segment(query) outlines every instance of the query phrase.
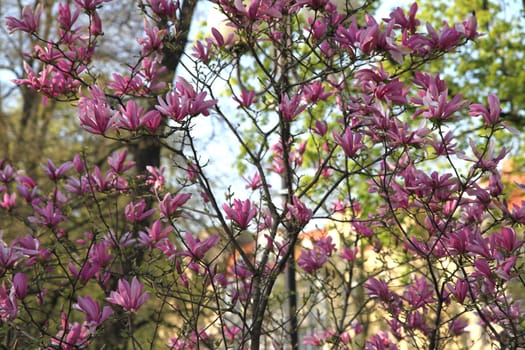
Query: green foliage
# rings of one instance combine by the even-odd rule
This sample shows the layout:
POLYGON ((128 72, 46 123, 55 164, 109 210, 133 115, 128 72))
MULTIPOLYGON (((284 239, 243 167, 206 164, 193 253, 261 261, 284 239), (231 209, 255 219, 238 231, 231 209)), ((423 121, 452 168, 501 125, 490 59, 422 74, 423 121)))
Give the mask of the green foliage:
POLYGON ((437 26, 442 18, 446 18, 450 23, 475 12, 478 22, 479 31, 484 35, 469 46, 464 47, 455 54, 448 55, 441 60, 432 62, 431 66, 433 71, 440 71, 445 73, 454 93, 461 93, 473 102, 482 103, 486 101, 479 101, 479 96, 485 96, 489 93, 497 93, 501 101, 505 117, 517 127, 521 129, 525 128, 525 73, 525 43, 523 39, 525 32, 525 20, 524 11, 521 4, 516 0, 507 1, 503 0, 499 1, 477 0, 473 1, 461 0, 455 0, 453 7, 449 1, 421 1, 421 17, 437 26))

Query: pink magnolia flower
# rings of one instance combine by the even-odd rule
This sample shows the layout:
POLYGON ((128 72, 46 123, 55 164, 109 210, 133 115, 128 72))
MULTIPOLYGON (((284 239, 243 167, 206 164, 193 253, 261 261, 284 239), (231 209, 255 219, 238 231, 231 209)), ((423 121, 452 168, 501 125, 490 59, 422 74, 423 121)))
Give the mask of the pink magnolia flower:
POLYGON ((424 334, 429 334, 429 327, 426 323, 426 319, 423 315, 422 311, 418 310, 417 311, 413 311, 408 313, 407 319, 406 324, 407 322, 407 328, 414 330, 419 330, 424 334))
POLYGON ((0 163, 0 173, 0 182, 7 184, 14 180, 16 174, 15 170, 11 165, 7 164, 3 165, 3 163, 0 163))
POLYGON ((156 15, 162 18, 175 18, 176 12, 179 7, 179 1, 167 0, 148 0, 152 10, 156 15))
POLYGON ((289 122, 293 121, 300 113, 306 109, 306 105, 300 105, 301 99, 301 95, 299 94, 294 95, 291 99, 284 93, 281 97, 281 101, 279 106, 279 110, 284 121, 289 122))
POLYGON ((367 223, 355 221, 351 223, 351 225, 355 231, 358 234, 368 238, 372 237, 374 234, 374 232, 367 223))
POLYGON ((213 27, 211 29, 213 39, 211 39, 216 46, 221 47, 227 46, 231 45, 234 38, 234 33, 230 33, 226 39, 225 39, 223 35, 220 31, 213 27))
POLYGON ((172 242, 168 239, 164 239, 160 241, 154 246, 158 249, 170 260, 174 259, 176 256, 177 249, 178 249, 176 244, 172 242))
POLYGON ((159 56, 153 56, 144 57, 142 60, 142 68, 139 72, 139 75, 143 77, 145 81, 144 87, 151 93, 159 93, 166 88, 167 84, 166 82, 162 81, 160 77, 163 75, 167 68, 163 66, 160 62, 159 56))
POLYGON ((153 133, 158 130, 162 122, 162 115, 156 110, 151 110, 147 112, 146 112, 142 118, 142 125, 146 127, 149 131, 153 133))
POLYGON ((0 287, 0 320, 5 322, 14 320, 16 318, 18 311, 18 301, 17 303, 15 288, 12 288, 8 291, 3 284, 0 287))
POLYGON ((354 261, 356 258, 358 253, 358 249, 357 247, 351 248, 345 246, 342 250, 340 256, 347 261, 350 262, 354 261))
POLYGON ((402 105, 407 104, 407 100, 406 96, 408 92, 408 88, 406 88, 404 83, 397 78, 396 78, 386 83, 384 82, 379 83, 374 90, 374 96, 380 100, 383 100, 389 104, 393 103, 394 104, 402 105))
POLYGON ((342 344, 348 345, 351 344, 352 340, 352 338, 349 331, 344 331, 339 335, 340 341, 341 339, 342 344))
POLYGON ((432 90, 428 90, 425 92, 421 91, 417 93, 422 97, 420 98, 413 98, 412 102, 424 106, 424 109, 419 109, 414 115, 414 117, 421 115, 425 118, 438 122, 438 123, 448 121, 453 119, 454 114, 468 105, 468 101, 464 100, 463 99, 461 94, 456 95, 448 102, 448 90, 440 92, 432 90))
POLYGON ((91 23, 89 29, 90 35, 95 36, 102 35, 103 33, 102 27, 102 23, 101 19, 99 15, 96 11, 93 11, 90 15, 90 19, 91 23))
POLYGON ((302 92, 303 98, 307 101, 311 103, 315 103, 319 101, 325 101, 328 97, 332 96, 330 92, 326 92, 321 81, 316 81, 304 87, 302 92))
POLYGON ((435 50, 450 51, 460 42, 462 35, 455 27, 450 27, 448 23, 444 22, 440 31, 438 33, 428 21, 425 26, 429 35, 424 37, 419 35, 415 35, 410 38, 408 43, 409 47, 421 53, 435 50))
POLYGON ((5 242, 0 239, 0 273, 3 273, 4 269, 9 269, 16 265, 16 264, 23 256, 22 254, 16 246, 14 247, 6 246, 5 242))
POLYGON ((89 345, 91 333, 89 331, 88 327, 83 323, 81 324, 77 322, 71 324, 67 322, 68 316, 64 313, 62 313, 62 328, 55 337, 52 337, 51 342, 58 348, 62 350, 76 350, 80 348, 83 348, 89 345))
POLYGON ((522 240, 517 240, 515 231, 511 228, 507 227, 503 227, 500 233, 495 233, 494 235, 495 241, 499 247, 503 248, 509 253, 514 251, 518 249, 523 245, 524 241, 522 240))
POLYGON ((431 285, 427 281, 425 277, 421 277, 419 278, 415 278, 410 286, 404 291, 403 295, 403 299, 409 303, 412 307, 416 308, 420 308, 432 303, 435 301, 434 295, 434 291, 431 285))
POLYGON ((99 304, 95 301, 89 295, 85 297, 78 296, 77 303, 73 304, 73 308, 82 312, 85 316, 85 322, 92 332, 111 316, 115 312, 108 306, 104 306, 101 311, 99 304))
POLYGON ((9 211, 15 207, 17 195, 15 191, 14 193, 10 194, 6 192, 3 194, 3 198, 4 199, 0 200, 0 206, 8 211, 9 211))
POLYGON ((470 109, 469 114, 472 116, 482 116, 485 122, 485 125, 489 127, 495 125, 499 121, 501 113, 500 101, 499 101, 498 97, 491 93, 488 97, 488 101, 489 107, 488 109, 484 106, 480 104, 474 104, 470 105, 470 109))
POLYGON ((108 2, 112 0, 74 0, 74 3, 81 8, 89 12, 96 10, 98 6, 99 8, 104 2, 108 2))
POLYGON ((504 187, 501 177, 501 173, 491 173, 489 177, 489 182, 488 189, 492 197, 497 197, 499 196, 503 193, 504 187))
POLYGON ((107 265, 112 260, 114 256, 108 252, 112 244, 106 240, 103 240, 98 242, 94 243, 89 251, 89 261, 95 265, 102 267, 107 265))
POLYGON ((342 147, 344 152, 347 157, 351 157, 355 156, 358 150, 364 146, 361 141, 363 136, 359 133, 353 133, 350 128, 346 128, 345 132, 341 135, 333 131, 333 135, 337 144, 338 144, 342 147))
MULTIPOLYGON (((415 72, 412 80, 416 85, 421 87, 424 90, 417 93, 421 97, 425 95, 427 90, 431 96, 437 96, 441 93, 447 90, 447 83, 442 79, 440 77, 439 73, 435 75, 431 75, 426 73, 420 72, 415 72)), ((418 104, 421 104, 420 100, 416 100, 418 104)))
POLYGON ((149 292, 142 293, 143 286, 138 280, 135 275, 132 279, 131 286, 129 282, 123 279, 119 279, 118 283, 118 287, 117 291, 111 291, 110 297, 106 298, 107 301, 113 304, 121 306, 125 310, 133 313, 138 311, 139 309, 150 296, 149 292))
POLYGON ((195 116, 201 114, 205 116, 210 116, 210 109, 217 104, 218 100, 214 99, 210 100, 206 100, 207 92, 205 91, 200 92, 196 92, 193 86, 182 77, 178 77, 176 84, 176 89, 181 97, 183 105, 187 106, 187 111, 190 116, 195 116))
POLYGON ((98 86, 89 87, 90 97, 83 95, 80 98, 78 104, 78 112, 81 126, 90 133, 103 135, 109 129, 114 125, 114 113, 106 99, 106 97, 102 90, 98 86))
MULTIPOLYGON (((62 94, 73 92, 78 87, 79 83, 77 80, 73 79, 69 73, 65 73, 55 66, 43 64, 39 73, 35 72, 31 66, 24 61, 23 65, 27 78, 25 79, 14 79, 13 82, 18 85, 25 85, 30 89, 43 95, 42 102, 45 106, 48 96, 58 97, 62 94)), ((59 62, 56 66, 60 66, 59 62)), ((63 69, 71 69, 68 67, 63 69)))
POLYGON ((498 155, 495 154, 496 150, 496 146, 495 142, 493 138, 490 138, 488 148, 480 147, 482 148, 477 148, 476 145, 472 139, 469 139, 469 144, 473 153, 473 157, 469 157, 463 153, 457 153, 459 158, 468 161, 475 163, 474 167, 486 170, 493 171, 497 171, 497 167, 500 161, 507 155, 508 151, 506 148, 502 148, 498 155))
POLYGON ((226 204, 225 203, 222 207, 226 213, 226 217, 234 222, 238 227, 242 229, 246 229, 251 221, 257 214, 257 210, 250 200, 246 200, 242 201, 237 199, 235 199, 232 207, 226 204))
POLYGON ((486 260, 482 259, 476 259, 474 262, 475 272, 472 274, 476 276, 481 276, 486 279, 488 280, 492 280, 492 273, 491 268, 489 264, 486 260))
POLYGON ((210 249, 216 245, 220 237, 217 235, 213 235, 203 241, 197 239, 190 233, 186 231, 184 238, 184 243, 188 250, 179 254, 182 256, 186 256, 190 257, 194 260, 201 260, 210 249))
POLYGON ((314 249, 302 250, 299 258, 296 263, 306 272, 310 274, 316 270, 320 268, 328 261, 328 257, 336 250, 335 244, 333 244, 331 236, 326 236, 314 242, 314 249))
POLYGON ((113 152, 111 156, 107 158, 107 163, 116 174, 121 174, 134 167, 136 162, 132 161, 126 163, 125 161, 127 156, 127 150, 122 150, 121 152, 117 151, 113 152))
POLYGON ((110 231, 104 238, 104 242, 107 242, 111 248, 116 249, 125 249, 134 246, 136 243, 136 239, 132 237, 132 233, 131 232, 127 232, 123 234, 120 236, 115 235, 114 231, 110 231))
POLYGON ((77 7, 74 13, 71 12, 70 4, 66 3, 60 3, 58 6, 58 14, 57 21, 60 26, 63 30, 68 31, 73 30, 73 25, 77 20, 80 14, 81 10, 77 7))
POLYGON ((198 165, 197 164, 189 163, 187 166, 186 170, 186 174, 189 181, 193 183, 195 183, 197 180, 198 176, 200 173, 200 169, 198 165))
POLYGON ((19 30, 29 33, 33 33, 37 31, 39 26, 40 18, 43 8, 43 4, 39 3, 34 11, 32 10, 30 5, 26 5, 22 10, 22 18, 20 19, 10 16, 6 17, 6 25, 10 33, 19 30))
POLYGON ((324 339, 321 338, 317 332, 316 333, 309 335, 304 336, 303 341, 303 345, 310 345, 318 347, 322 346, 324 342, 324 339))
POLYGON ((25 298, 27 294, 27 277, 24 273, 20 272, 17 272, 13 278, 12 282, 16 297, 21 300, 25 298))
MULTIPOLYGON (((314 19, 310 17, 308 19, 308 25, 305 29, 309 31, 309 33, 313 39, 317 41, 323 39, 327 33, 328 25, 329 24, 327 20, 320 18, 314 19)), ((343 31, 345 29, 341 26, 337 28, 339 31, 340 27, 343 31)))
POLYGON ((127 221, 132 223, 139 222, 144 220, 150 216, 155 212, 155 208, 150 209, 146 211, 146 200, 142 199, 136 204, 132 202, 125 206, 125 216, 127 221))
POLYGON ((161 96, 157 97, 159 104, 155 106, 157 110, 164 115, 180 123, 186 118, 189 113, 186 105, 182 105, 180 97, 176 91, 169 91, 166 95, 164 100, 161 96))
POLYGON ((233 326, 229 327, 227 326, 223 326, 223 330, 226 338, 228 342, 232 343, 235 339, 236 336, 241 330, 242 329, 237 326, 233 326))
MULTIPOLYGON (((256 171, 253 176, 249 177, 245 178, 247 177, 242 176, 243 180, 248 184, 244 187, 247 189, 256 190, 262 187, 263 185, 259 172, 256 171)), ((271 187, 270 185, 267 187, 271 187)))
POLYGON ((368 282, 363 286, 367 289, 366 293, 371 297, 380 299, 381 301, 388 302, 393 298, 393 294, 389 291, 388 286, 386 282, 373 277, 368 280, 368 282))
POLYGON ((499 263, 496 268, 495 273, 498 277, 505 281, 508 281, 514 277, 515 275, 512 271, 512 270, 515 266, 517 258, 517 256, 512 256, 499 263))
POLYGON ((32 237, 29 233, 27 235, 21 238, 17 238, 13 244, 14 247, 22 254, 30 258, 26 263, 27 266, 34 264, 39 259, 43 260, 47 260, 52 254, 46 249, 41 247, 39 239, 32 237))
POLYGON ((306 250, 302 250, 300 255, 297 261, 297 265, 301 267, 304 271, 310 274, 322 267, 328 260, 328 256, 325 252, 320 249, 308 249, 306 250))
POLYGON ((381 34, 381 30, 378 24, 375 19, 371 15, 367 14, 365 19, 366 21, 366 26, 357 32, 357 37, 359 48, 363 53, 368 54, 372 53, 378 46, 381 34))
POLYGON ((76 172, 79 174, 80 174, 84 173, 86 169, 86 165, 84 160, 82 158, 78 153, 75 153, 74 157, 72 162, 76 172))
POLYGON ((115 124, 119 127, 123 127, 133 132, 143 125, 144 108, 139 106, 135 100, 128 100, 125 107, 123 106, 120 107, 120 112, 116 114, 117 123, 115 124))
MULTIPOLYGON (((31 187, 24 183, 17 185, 17 190, 19 194, 23 197, 26 202, 33 205, 38 203, 42 200, 38 195, 39 190, 37 186, 31 187)), ((11 202, 15 200, 11 196, 10 200, 11 204, 15 204, 11 202)))
POLYGON ((140 77, 136 75, 132 77, 127 77, 129 76, 124 77, 114 72, 112 76, 113 80, 108 82, 107 85, 108 88, 114 91, 115 95, 120 96, 125 95, 129 95, 134 94, 141 95, 144 87, 144 83, 140 77))
POLYGON ((177 214, 177 212, 181 207, 183 205, 190 199, 192 195, 188 193, 179 193, 173 196, 169 193, 167 193, 159 204, 159 208, 161 213, 163 217, 168 218, 172 217, 172 216, 177 214))
POLYGON ((311 130, 315 133, 321 136, 323 136, 327 133, 328 129, 328 123, 324 120, 317 120, 315 123, 315 127, 312 127, 311 130))
POLYGON ((289 219, 295 219, 297 223, 298 223, 304 226, 309 222, 312 217, 313 213, 311 209, 307 208, 305 204, 299 200, 296 196, 293 196, 291 205, 289 202, 287 205, 288 212, 287 217, 289 219))
POLYGON ((233 99, 240 104, 238 106, 237 108, 246 107, 250 107, 253 103, 257 102, 257 100, 255 91, 251 90, 242 89, 240 97, 234 96, 233 99))
POLYGON ((480 35, 481 34, 477 32, 478 23, 477 22, 477 18, 474 13, 473 15, 469 16, 466 21, 463 22, 459 29, 462 33, 463 32, 467 39, 473 40, 479 37, 480 35))
POLYGON ((365 345, 364 349, 367 350, 397 350, 398 348, 389 338, 387 333, 383 331, 381 331, 371 337, 370 340, 365 343, 365 345))
POLYGON ((116 175, 112 168, 103 175, 99 167, 96 165, 90 175, 89 182, 89 186, 93 186, 96 190, 101 191, 106 191, 112 189, 123 190, 127 189, 127 181, 123 177, 116 175))
POLYGON ((416 14, 418 9, 418 5, 415 1, 411 6, 407 17, 404 12, 399 6, 394 11, 390 13, 390 20, 394 20, 397 26, 399 26, 403 29, 407 30, 412 34, 416 33, 416 28, 420 25, 420 21, 416 18, 416 14))
POLYGON ((209 40, 204 44, 203 45, 203 41, 197 41, 194 46, 193 48, 193 52, 192 56, 201 61, 205 63, 208 63, 210 59, 210 55, 212 50, 212 42, 213 41, 209 40))
POLYGON ((163 240, 167 238, 169 233, 173 230, 173 227, 171 226, 162 227, 162 221, 156 220, 151 227, 146 227, 146 232, 140 231, 138 239, 138 244, 142 246, 148 246, 152 247, 163 240))
POLYGON ((525 223, 525 201, 522 200, 520 204, 513 204, 512 207, 511 215, 512 219, 521 224, 525 223))
POLYGON ((72 262, 68 262, 68 268, 72 275, 76 278, 84 282, 88 281, 94 277, 99 273, 101 266, 96 263, 90 262, 86 262, 81 266, 80 271, 77 268, 72 262))
POLYGON ((148 21, 145 18, 144 23, 144 31, 146 36, 141 38, 137 38, 137 43, 142 46, 141 53, 142 55, 146 56, 154 52, 161 51, 164 45, 163 42, 166 35, 168 31, 159 28, 150 26, 148 21))
POLYGON ((170 348, 168 349, 181 350, 189 350, 193 349, 197 346, 196 345, 191 339, 179 337, 172 337, 166 345, 170 348))
POLYGON ((458 335, 462 334, 466 332, 465 329, 468 325, 468 322, 459 318, 456 318, 449 322, 449 331, 451 335, 458 335))
POLYGON ((329 1, 330 0, 298 0, 292 5, 292 9, 295 11, 305 6, 310 8, 313 10, 318 10, 324 8, 328 5, 329 1))
POLYGON ((55 181, 65 176, 65 173, 72 168, 73 168, 73 163, 69 161, 62 164, 57 168, 51 159, 47 159, 47 161, 46 165, 42 164, 41 165, 42 169, 43 169, 45 174, 52 180, 55 181))
POLYGON ((245 5, 241 0, 235 0, 233 3, 238 16, 244 19, 245 18, 251 21, 270 17, 271 18, 282 18, 282 11, 279 7, 279 2, 276 3, 274 2, 262 0, 252 0, 249 2, 248 9, 245 5))
POLYGON ((164 173, 165 169, 166 168, 162 167, 159 169, 160 168, 151 166, 147 165, 146 169, 149 174, 147 176, 146 180, 146 184, 152 186, 153 189, 155 193, 163 188, 165 183, 164 173))

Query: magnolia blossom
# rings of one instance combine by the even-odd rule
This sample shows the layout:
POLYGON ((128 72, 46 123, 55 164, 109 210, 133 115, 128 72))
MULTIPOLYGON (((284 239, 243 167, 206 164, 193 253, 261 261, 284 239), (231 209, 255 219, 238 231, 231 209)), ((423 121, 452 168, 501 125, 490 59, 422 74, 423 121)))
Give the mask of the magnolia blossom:
POLYGON ((24 273, 20 272, 17 272, 13 278, 12 282, 16 297, 21 300, 25 298, 27 294, 27 284, 28 282, 27 277, 24 273))
POLYGON ((302 250, 299 258, 296 263, 306 272, 310 274, 322 267, 328 260, 329 257, 336 248, 332 241, 332 237, 328 236, 315 241, 313 249, 302 250))
POLYGON ((488 97, 488 101, 489 107, 488 109, 484 106, 480 104, 474 104, 470 105, 470 109, 469 114, 473 116, 482 116, 487 126, 493 126, 499 121, 501 112, 500 102, 497 96, 491 93, 488 97))
POLYGON ((159 208, 161 213, 163 217, 168 218, 172 217, 172 216, 177 214, 181 207, 193 196, 189 193, 179 193, 173 196, 169 193, 167 193, 159 204, 159 208))
POLYGON ((156 220, 150 227, 146 227, 146 232, 140 231, 139 233, 138 244, 141 246, 154 246, 168 237, 168 234, 173 230, 173 226, 167 226, 163 228, 162 222, 160 220, 156 220))
POLYGON ((232 207, 226 204, 225 203, 222 207, 226 214, 227 218, 231 220, 238 226, 242 229, 246 229, 251 221, 257 214, 257 210, 255 206, 252 206, 252 202, 249 200, 240 201, 242 200, 235 199, 232 207))
POLYGON ((81 126, 90 133, 104 135, 114 124, 114 113, 106 99, 105 95, 99 87, 95 86, 89 88, 92 97, 82 95, 79 100, 78 107, 78 112, 81 126))
POLYGON ((286 95, 284 93, 281 97, 281 102, 279 106, 279 110, 281 114, 284 121, 289 122, 293 121, 300 113, 306 109, 306 104, 300 104, 301 100, 301 95, 297 94, 290 98, 286 95))
POLYGON ((3 284, 0 287, 0 319, 5 322, 13 320, 16 318, 18 311, 18 305, 15 288, 8 289, 7 290, 3 284))
POLYGON ((197 261, 201 259, 205 256, 206 252, 216 245, 220 238, 218 235, 214 235, 202 241, 199 239, 194 238, 192 234, 186 231, 184 238, 184 242, 188 250, 179 254, 182 256, 188 256, 197 261))
POLYGON ((92 332, 112 315, 115 312, 108 306, 104 306, 101 311, 99 304, 95 301, 89 295, 85 297, 78 297, 76 304, 73 304, 73 308, 80 311, 85 314, 85 321, 90 328, 92 332))
POLYGON ((131 284, 127 281, 123 279, 119 279, 118 283, 118 287, 117 291, 111 291, 110 297, 106 298, 107 301, 113 304, 121 306, 125 310, 134 313, 138 311, 139 309, 150 296, 149 292, 142 293, 143 286, 138 280, 134 275, 131 284))
POLYGON ((337 144, 341 146, 344 152, 347 157, 351 157, 355 156, 358 150, 363 147, 362 140, 362 135, 359 133, 353 133, 348 127, 344 133, 340 135, 334 131, 333 136, 337 144))
POLYGON ((43 10, 43 6, 40 2, 37 6, 35 11, 32 10, 30 5, 26 5, 22 10, 22 18, 20 19, 10 16, 6 17, 6 25, 10 33, 12 33, 17 30, 19 30, 30 33, 38 31, 41 14, 43 10))
POLYGON ((62 313, 62 323, 61 321, 62 328, 51 340, 52 344, 53 344, 60 349, 65 350, 74 350, 85 347, 90 344, 90 339, 91 333, 89 330, 88 326, 84 323, 75 322, 71 324, 67 322, 67 315, 64 313, 62 313))
POLYGON ((146 210, 147 205, 145 200, 141 199, 137 204, 132 202, 125 206, 125 216, 127 221, 132 222, 139 222, 144 220, 150 216, 155 212, 154 208, 146 210))
POLYGON ((298 198, 295 195, 292 199, 292 204, 288 203, 287 206, 288 211, 287 218, 290 219, 294 219, 298 223, 303 226, 309 222, 312 217, 313 213, 311 209, 307 208, 305 204, 298 198))

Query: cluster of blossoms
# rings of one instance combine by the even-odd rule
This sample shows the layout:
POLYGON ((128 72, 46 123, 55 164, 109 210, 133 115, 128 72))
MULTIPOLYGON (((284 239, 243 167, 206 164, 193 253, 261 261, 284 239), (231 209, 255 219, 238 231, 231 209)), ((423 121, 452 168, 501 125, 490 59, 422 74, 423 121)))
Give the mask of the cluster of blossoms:
POLYGON ((150 346, 160 342, 172 349, 194 349, 208 344, 257 350, 268 339, 278 348, 290 340, 298 348, 297 331, 317 321, 315 333, 303 336, 303 344, 318 346, 332 344, 335 348, 396 349, 398 344, 437 349, 457 340, 468 328, 467 314, 477 317, 491 342, 502 349, 522 346, 524 312, 508 285, 522 286, 520 225, 525 224, 525 202, 509 207, 504 200, 504 185, 497 166, 509 152, 496 144, 495 137, 505 131, 497 96, 489 95, 487 105, 469 103, 459 94, 453 96, 439 74, 416 73, 415 68, 478 37, 475 15, 458 24, 421 28, 416 3, 406 12, 398 8, 380 23, 367 13, 344 14, 329 0, 215 1, 235 33, 226 37, 214 27, 209 38, 195 43, 193 80, 179 77, 166 82, 167 55, 173 48, 186 1, 148 0, 142 4, 145 37, 138 38, 140 57, 125 75, 115 73, 105 82, 90 73, 103 32, 100 11, 109 0, 79 0, 58 5, 55 37, 46 38, 40 28, 41 6, 23 8, 20 18, 7 17, 8 30, 26 32, 37 42, 29 56, 42 63, 39 73, 26 63, 26 78, 15 81, 47 98, 74 100, 80 127, 90 134, 126 144, 142 139, 153 140, 173 155, 180 187, 166 179, 165 169, 150 164, 136 174, 125 150, 112 153, 105 164, 92 165, 80 154, 57 166, 51 159, 41 166, 45 178, 33 178, 0 160, 0 211, 16 225, 0 241, 0 318, 12 332, 24 327, 25 344, 39 338, 51 348, 76 349, 107 340, 102 333, 127 319, 117 335, 140 345, 134 326, 135 315, 143 312, 153 334, 150 346), (241 199, 214 188, 193 132, 195 119, 205 116, 221 119, 243 151, 244 163, 255 168, 246 179, 249 198, 241 199), (215 98, 212 82, 234 74, 228 69, 247 70, 249 74, 238 74, 239 90, 228 81, 237 114, 221 106, 232 100, 215 98), (468 140, 469 150, 462 149, 456 128, 461 118, 482 117, 482 138, 468 140), (330 219, 329 234, 313 239, 311 248, 301 244, 302 234, 316 218, 330 219), (384 311, 380 332, 373 331, 375 308, 384 311), (279 177, 283 188, 277 195, 269 184, 272 177, 279 177), (177 316, 168 338, 164 335, 173 315, 177 316), (256 68, 243 66, 243 53, 256 68), (284 270, 290 291, 282 291, 284 270), (283 310, 282 301, 289 299, 290 310, 283 310), (207 230, 195 234, 204 221, 207 230))

